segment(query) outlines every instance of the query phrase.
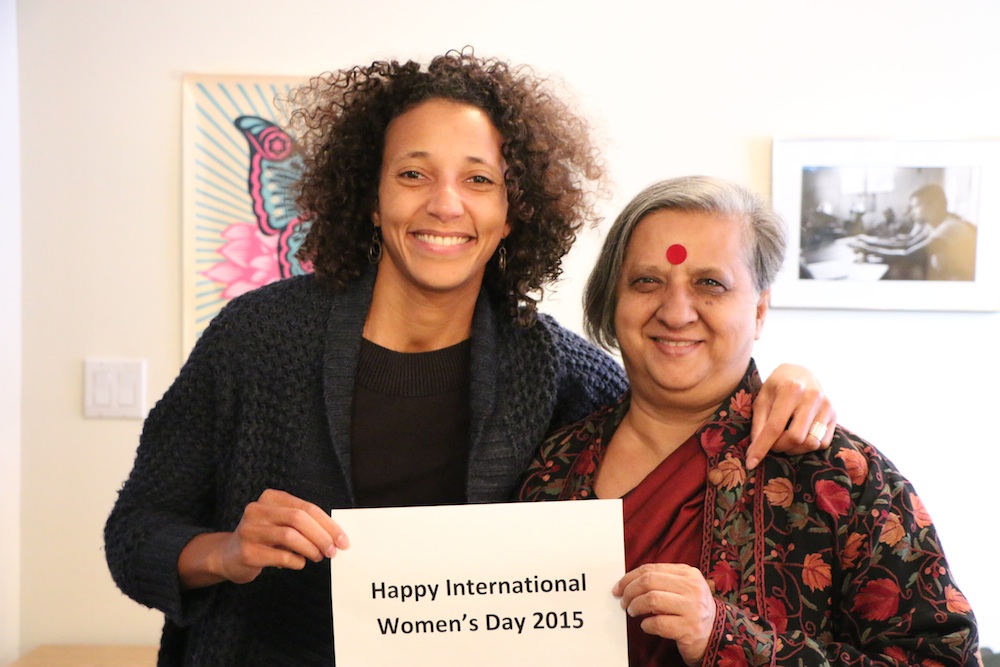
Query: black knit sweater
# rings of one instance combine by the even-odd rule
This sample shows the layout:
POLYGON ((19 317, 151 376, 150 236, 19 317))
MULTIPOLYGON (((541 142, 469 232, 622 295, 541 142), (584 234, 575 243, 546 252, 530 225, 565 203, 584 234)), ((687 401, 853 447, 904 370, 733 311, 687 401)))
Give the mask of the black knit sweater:
MULTIPOLYGON (((148 415, 133 467, 105 527, 106 558, 115 581, 130 598, 166 613, 159 665, 330 665, 333 660, 329 563, 310 564, 301 572, 267 568, 252 584, 224 584, 182 593, 177 576, 177 559, 184 545, 198 533, 234 530, 246 506, 268 488, 282 489, 328 509, 354 506, 350 469, 350 415, 360 341, 374 281, 374 270, 336 296, 307 275, 275 283, 231 301, 205 331, 174 383, 148 415), (303 462, 320 469, 301 475, 303 462)), ((503 316, 484 293, 477 304, 473 325, 471 419, 467 496, 470 502, 508 501, 535 449, 549 431, 579 419, 618 396, 626 386, 623 372, 615 361, 542 314, 535 326, 524 330, 503 316)))

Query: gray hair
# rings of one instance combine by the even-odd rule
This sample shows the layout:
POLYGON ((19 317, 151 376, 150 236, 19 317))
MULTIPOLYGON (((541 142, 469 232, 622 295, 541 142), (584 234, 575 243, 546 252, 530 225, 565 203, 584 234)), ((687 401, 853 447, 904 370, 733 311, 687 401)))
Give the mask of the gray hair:
POLYGON ((731 218, 742 226, 746 260, 758 295, 770 287, 784 260, 786 241, 784 223, 765 200, 745 187, 720 179, 704 176, 687 176, 655 183, 645 189, 629 202, 612 225, 586 286, 584 298, 584 328, 589 337, 607 350, 615 350, 618 346, 614 325, 618 282, 630 240, 636 226, 649 214, 663 209, 716 214, 731 218))

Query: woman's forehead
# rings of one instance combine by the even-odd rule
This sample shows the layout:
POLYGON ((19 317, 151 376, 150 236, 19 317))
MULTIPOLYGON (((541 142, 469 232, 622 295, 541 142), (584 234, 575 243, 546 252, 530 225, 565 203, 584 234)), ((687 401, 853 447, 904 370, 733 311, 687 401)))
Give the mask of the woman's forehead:
POLYGON ((748 253, 742 227, 736 219, 728 215, 711 212, 675 210, 657 210, 644 217, 636 226, 626 249, 623 264, 628 265, 658 266, 664 269, 675 267, 688 268, 714 266, 721 268, 738 266, 749 270, 747 259, 748 253))

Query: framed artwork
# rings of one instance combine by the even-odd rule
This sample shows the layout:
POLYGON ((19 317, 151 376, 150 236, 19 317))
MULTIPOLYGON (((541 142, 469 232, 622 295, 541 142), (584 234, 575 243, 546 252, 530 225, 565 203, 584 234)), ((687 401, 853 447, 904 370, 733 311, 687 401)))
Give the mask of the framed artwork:
POLYGON ((305 78, 189 75, 183 78, 183 344, 186 355, 209 322, 230 299, 275 280, 306 272, 294 256, 307 231, 295 212, 293 189, 304 164, 293 137, 286 132, 290 109, 283 101, 295 87, 305 82, 305 78))
POLYGON ((788 225, 789 241, 786 260, 772 291, 772 305, 779 307, 912 310, 1000 311, 1000 262, 989 260, 1000 253, 1000 141, 777 140, 772 145, 772 204, 788 225))

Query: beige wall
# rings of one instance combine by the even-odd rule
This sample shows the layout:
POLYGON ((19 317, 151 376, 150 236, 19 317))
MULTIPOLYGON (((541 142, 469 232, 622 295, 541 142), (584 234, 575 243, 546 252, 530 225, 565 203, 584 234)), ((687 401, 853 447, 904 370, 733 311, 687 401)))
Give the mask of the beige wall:
MULTIPOLYGON (((1000 133, 995 78, 1000 65, 991 3, 846 0, 838 3, 636 0, 594 3, 517 0, 491 5, 441 0, 435 2, 295 0, 177 0, 173 2, 24 0, 18 3, 23 217, 23 387, 20 616, 22 650, 50 642, 155 642, 161 618, 119 595, 104 566, 100 532, 117 490, 131 466, 139 422, 86 420, 81 416, 82 360, 90 355, 149 359, 149 396, 160 396, 180 365, 180 76, 185 72, 307 75, 384 56, 421 57, 466 44, 562 76, 608 139, 606 153, 619 193, 605 208, 609 215, 650 180, 685 173, 713 173, 769 191, 770 137, 997 137, 1000 133)), ((997 434, 982 414, 993 402, 980 388, 1000 375, 999 314, 773 310, 756 356, 765 370, 786 359, 815 368, 838 407, 841 420, 885 451, 915 483, 940 528, 960 583, 980 613, 985 640, 1000 647, 1000 586, 981 536, 991 524, 993 472, 1000 464, 997 434)), ((547 307, 570 326, 579 327, 579 285, 593 257, 596 234, 589 234, 572 254, 565 286, 547 307)))
POLYGON ((0 201, 4 202, 4 214, 0 218, 0 273, 0 398, 0 537, 0 615, 0 664, 7 664, 17 657, 20 636, 21 522, 20 490, 21 486, 21 230, 20 202, 16 6, 14 0, 0 0, 0 90, 4 91, 0 108, 0 127, 6 128, 7 139, 0 147, 0 201))

